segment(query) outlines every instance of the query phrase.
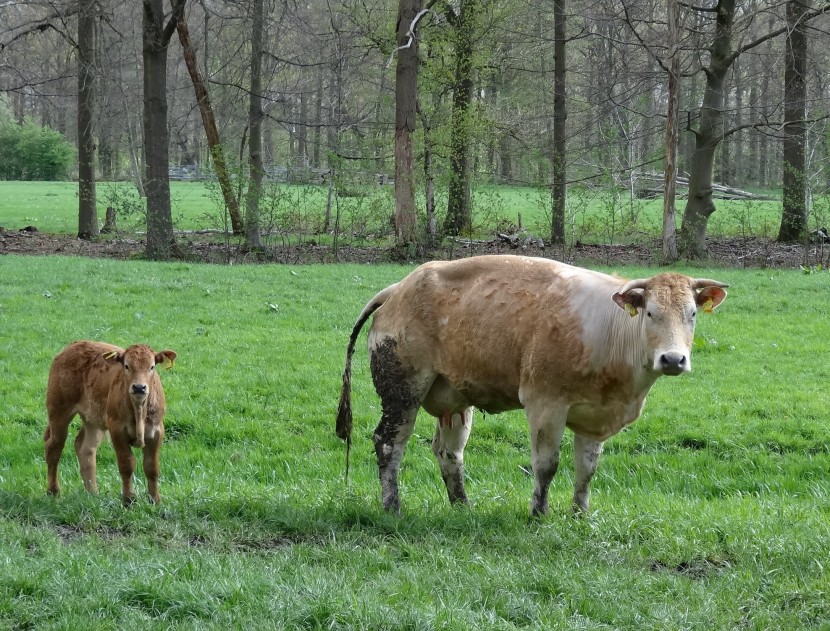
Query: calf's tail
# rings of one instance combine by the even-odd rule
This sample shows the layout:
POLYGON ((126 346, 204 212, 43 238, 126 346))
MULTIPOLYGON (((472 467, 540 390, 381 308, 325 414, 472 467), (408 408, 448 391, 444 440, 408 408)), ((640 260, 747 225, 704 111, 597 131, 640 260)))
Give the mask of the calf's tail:
POLYGON ((370 316, 386 301, 398 285, 394 284, 377 293, 364 308, 358 318, 352 331, 347 349, 345 368, 343 374, 343 381, 336 422, 336 435, 347 443, 346 459, 346 479, 348 479, 350 445, 351 447, 352 416, 351 401, 351 363, 357 338, 363 326, 370 316))

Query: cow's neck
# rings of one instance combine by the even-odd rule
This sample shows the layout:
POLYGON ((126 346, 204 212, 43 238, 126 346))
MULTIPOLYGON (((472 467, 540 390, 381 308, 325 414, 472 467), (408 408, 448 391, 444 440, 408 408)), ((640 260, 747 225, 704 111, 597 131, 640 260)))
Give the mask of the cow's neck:
POLYGON ((145 427, 146 427, 149 396, 147 396, 139 403, 131 398, 130 400, 133 411, 133 415, 135 424, 135 446, 142 447, 144 446, 145 427))
POLYGON ((642 311, 634 317, 629 316, 609 300, 609 305, 604 306, 600 317, 604 320, 602 328, 604 334, 599 344, 595 345, 593 361, 598 369, 623 365, 630 367, 636 388, 647 390, 656 382, 658 374, 649 369, 649 358, 645 348, 644 315, 642 311))

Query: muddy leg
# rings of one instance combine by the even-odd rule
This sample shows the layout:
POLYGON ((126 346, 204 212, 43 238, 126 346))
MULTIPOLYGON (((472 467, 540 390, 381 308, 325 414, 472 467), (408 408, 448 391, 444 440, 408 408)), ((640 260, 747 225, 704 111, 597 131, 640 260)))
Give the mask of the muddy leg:
POLYGON ((464 464, 463 459, 465 447, 470 434, 473 416, 473 408, 469 407, 460 413, 452 414, 447 414, 437 419, 435 434, 432 443, 432 449, 438 461, 447 490, 449 501, 453 503, 469 503, 464 486, 464 464))
POLYGON ((567 415, 567 407, 549 402, 534 402, 525 407, 529 422, 531 435, 531 448, 532 466, 535 478, 535 484, 531 502, 531 516, 538 516, 548 514, 548 493, 551 482, 558 469, 561 440, 564 432, 567 415))
POLYGON ((132 478, 135 468, 135 460, 126 431, 116 431, 111 433, 112 442, 116 455, 119 470, 122 480, 122 503, 126 506, 131 505, 135 499, 135 494, 133 486, 132 478))
POLYGON ((417 413, 426 394, 435 378, 434 374, 421 373, 402 363, 397 354, 397 342, 391 338, 385 338, 375 345, 370 338, 370 362, 373 381, 382 403, 382 418, 374 433, 374 441, 381 485, 382 501, 385 510, 401 511, 398 489, 398 472, 406 444, 413 430, 417 413))
POLYGON ((92 426, 84 425, 78 434, 75 441, 74 446, 79 462, 82 480, 85 488, 89 493, 98 494, 96 474, 96 460, 97 448, 104 436, 104 431, 92 426))
POLYGON ((413 430, 417 413, 417 408, 413 410, 406 410, 395 416, 388 415, 385 411, 374 435, 374 441, 381 485, 382 501, 385 511, 393 510, 397 513, 401 512, 398 487, 398 473, 407 442, 413 430))
POLYGON ((589 507, 589 484, 595 472, 604 443, 578 435, 574 435, 575 484, 573 502, 574 513, 587 512, 589 507))
POLYGON ((147 440, 143 450, 143 467, 147 483, 147 490, 151 503, 160 503, 160 498, 158 490, 159 466, 159 454, 163 435, 162 430, 151 439, 147 440))
POLYGON ((60 486, 58 478, 58 467, 62 451, 64 447, 68 432, 68 428, 71 417, 69 419, 59 418, 54 418, 50 416, 50 420, 44 435, 45 458, 47 466, 47 493, 56 496, 60 494, 60 486))

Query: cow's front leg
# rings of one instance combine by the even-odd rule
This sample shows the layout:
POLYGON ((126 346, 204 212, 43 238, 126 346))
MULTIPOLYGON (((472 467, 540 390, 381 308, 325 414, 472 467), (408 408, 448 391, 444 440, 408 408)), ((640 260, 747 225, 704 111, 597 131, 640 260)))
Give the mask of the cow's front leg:
POLYGON ((567 415, 567 407, 549 402, 538 401, 525 406, 530 427, 531 439, 531 450, 532 466, 535 478, 535 484, 531 502, 531 516, 537 516, 548 514, 548 493, 551 482, 558 469, 561 440, 564 432, 567 415))
POLYGON ((145 440, 145 445, 143 449, 143 469, 145 474, 147 485, 147 490, 151 503, 160 503, 160 496, 158 490, 158 481, 160 470, 159 454, 163 436, 163 429, 161 429, 150 438, 145 440))
POLYGON ((469 407, 460 413, 451 414, 447 413, 437 419, 435 434, 432 443, 432 449, 438 461, 448 494, 449 502, 454 503, 469 503, 464 486, 464 450, 471 431, 473 416, 473 408, 469 407))
POLYGON ((573 503, 574 512, 578 514, 587 512, 589 508, 590 482, 596 470, 603 447, 603 443, 580 435, 574 435, 574 442, 575 481, 573 503))
POLYGON ((96 465, 97 449, 106 432, 98 428, 90 425, 83 425, 75 440, 74 446, 79 463, 82 480, 85 488, 89 493, 98 494, 96 470, 96 465))
POLYGON ((111 437, 117 461, 119 471, 122 481, 122 502, 124 506, 129 506, 134 502, 135 498, 132 477, 135 470, 135 458, 131 448, 129 436, 124 428, 120 428, 113 431, 111 430, 111 437))

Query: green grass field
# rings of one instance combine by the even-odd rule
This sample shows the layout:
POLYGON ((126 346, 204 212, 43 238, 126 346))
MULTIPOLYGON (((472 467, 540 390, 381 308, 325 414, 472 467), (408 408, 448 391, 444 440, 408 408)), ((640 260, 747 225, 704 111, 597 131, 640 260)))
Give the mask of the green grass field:
MULTIPOLYGON (((620 243, 659 236, 662 214, 662 200, 631 200, 626 191, 610 192, 602 190, 573 187, 569 192, 566 223, 569 241, 620 243)), ((77 182, 0 182, 0 226, 15 230, 31 224, 43 232, 73 234, 77 232, 77 182)), ((510 232, 522 216, 522 225, 533 234, 544 237, 550 233, 550 198, 548 190, 502 186, 481 186, 474 192, 474 231, 480 235, 492 235, 494 231, 510 232)), ((272 189, 263 205, 263 220, 265 229, 290 233, 310 238, 316 236, 325 211, 327 192, 324 187, 286 185, 272 189)), ((709 235, 740 235, 775 236, 780 222, 781 201, 717 201, 718 210, 710 220, 709 235)), ((215 186, 201 182, 171 182, 171 190, 174 224, 179 230, 222 229, 227 227, 217 204, 219 196, 215 186)), ((339 197, 342 232, 360 238, 374 234, 388 234, 391 229, 389 221, 394 209, 393 188, 387 186, 366 188, 366 197, 339 197)), ((112 205, 120 212, 134 210, 139 202, 131 183, 99 183, 97 196, 100 222, 104 219, 106 206, 112 205)), ((135 212, 119 219, 119 228, 144 230, 140 215, 135 212)), ((824 225, 826 200, 817 197, 811 222, 824 225)), ((438 195, 439 213, 446 208, 446 199, 438 195)), ((678 199, 678 211, 682 212, 685 202, 678 199)))
MULTIPOLYGON (((19 629, 713 629, 828 629, 830 615, 830 430, 826 396, 830 367, 823 354, 830 334, 830 274, 761 270, 705 270, 732 287, 724 306, 700 320, 690 375, 657 382, 639 422, 609 441, 592 486, 592 513, 584 519, 571 518, 572 462, 568 436, 563 447, 563 464, 551 489, 551 515, 541 520, 527 519, 532 480, 523 473, 530 460, 526 422, 520 412, 476 418, 466 457, 471 508, 450 508, 429 444, 434 424, 421 416, 405 457, 401 478, 403 516, 382 513, 371 436, 380 411, 368 372, 364 332, 354 362, 355 429, 350 482, 344 486, 344 445, 334 437, 334 419, 348 334, 359 311, 375 291, 407 274, 405 266, 214 266, 61 258, 3 256, 0 267, 0 628, 19 629), (112 448, 103 443, 98 458, 99 497, 84 493, 70 437, 61 463, 62 497, 46 497, 42 443, 45 383, 52 357, 69 342, 83 337, 125 344, 141 341, 180 353, 174 369, 161 372, 168 400, 167 439, 162 449, 161 506, 143 500, 124 510, 112 448)), ((624 269, 631 278, 654 270, 624 269)))

